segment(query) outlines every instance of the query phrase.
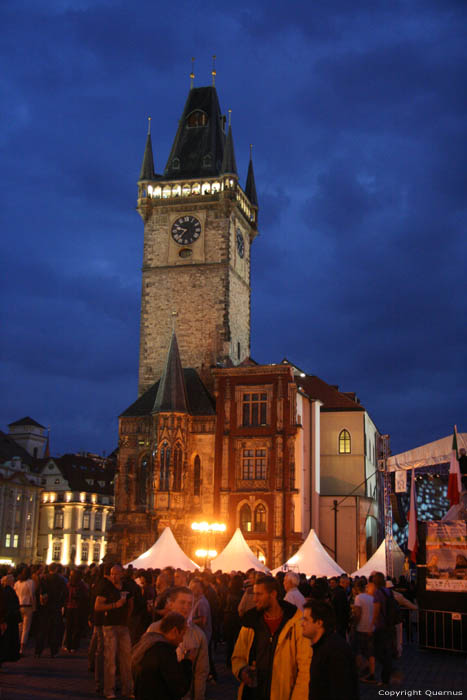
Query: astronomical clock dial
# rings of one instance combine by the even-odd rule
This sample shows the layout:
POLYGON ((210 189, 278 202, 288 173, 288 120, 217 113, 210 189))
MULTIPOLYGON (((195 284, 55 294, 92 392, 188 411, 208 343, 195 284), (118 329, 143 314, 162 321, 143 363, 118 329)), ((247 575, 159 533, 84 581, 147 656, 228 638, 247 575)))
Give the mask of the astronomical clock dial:
POLYGON ((171 228, 171 235, 175 242, 180 245, 188 245, 193 243, 201 236, 201 223, 197 218, 191 215, 186 215, 176 219, 171 228))
POLYGON ((244 239, 240 229, 238 227, 236 234, 236 238, 237 250, 240 257, 240 258, 244 258, 245 246, 244 239))

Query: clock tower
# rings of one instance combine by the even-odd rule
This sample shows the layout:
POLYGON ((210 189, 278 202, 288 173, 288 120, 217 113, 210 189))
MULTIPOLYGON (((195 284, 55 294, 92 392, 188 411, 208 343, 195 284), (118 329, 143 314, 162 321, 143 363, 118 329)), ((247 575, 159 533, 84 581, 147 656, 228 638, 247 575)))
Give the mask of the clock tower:
POLYGON ((198 371, 201 377, 210 384, 210 367, 238 365, 250 355, 250 257, 251 245, 257 233, 258 205, 251 157, 245 189, 240 186, 236 165, 231 125, 221 113, 216 88, 212 86, 190 89, 163 176, 155 173, 150 129, 148 133, 138 188, 137 208, 144 222, 144 241, 140 338, 139 395, 143 393, 162 376, 175 315, 181 363, 198 371))

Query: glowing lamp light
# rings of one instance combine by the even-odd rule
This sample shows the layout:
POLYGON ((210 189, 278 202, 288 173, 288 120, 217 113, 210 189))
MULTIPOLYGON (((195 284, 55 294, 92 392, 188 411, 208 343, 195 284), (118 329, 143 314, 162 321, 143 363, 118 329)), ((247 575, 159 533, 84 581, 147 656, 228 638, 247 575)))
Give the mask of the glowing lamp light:
POLYGON ((201 522, 193 522, 191 527, 194 531, 203 532, 225 532, 227 528, 225 524, 221 523, 214 523, 210 524, 205 521, 201 522))
POLYGON ((209 558, 211 559, 216 557, 217 555, 217 551, 215 550, 210 550, 198 549, 200 550, 196 550, 195 554, 198 558, 202 558, 204 559, 209 558))

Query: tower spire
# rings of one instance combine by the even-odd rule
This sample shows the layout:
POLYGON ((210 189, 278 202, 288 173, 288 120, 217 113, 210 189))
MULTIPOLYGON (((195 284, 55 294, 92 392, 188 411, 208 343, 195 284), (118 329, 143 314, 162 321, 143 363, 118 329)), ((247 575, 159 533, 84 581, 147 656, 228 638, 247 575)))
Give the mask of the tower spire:
POLYGON ((231 115, 232 111, 230 108, 228 111, 229 116, 228 121, 229 126, 225 144, 224 151, 221 169, 221 174, 233 174, 237 175, 237 169, 233 141, 231 122, 231 115))
POLYGON ((175 330, 173 330, 169 349, 164 370, 160 380, 153 409, 153 413, 165 413, 169 412, 188 413, 188 404, 187 400, 185 380, 181 363, 175 330))
POLYGON ((216 55, 213 55, 213 61, 211 74, 212 76, 212 86, 215 87, 216 71, 216 55))
POLYGON ((139 178, 139 181, 151 180, 155 179, 155 174, 153 154, 152 146, 151 133, 150 134, 151 126, 151 117, 148 117, 148 130, 145 148, 142 165, 139 178))
POLYGON ((194 71, 195 58, 193 56, 191 60, 192 62, 192 69, 190 75, 190 89, 193 89, 194 85, 195 74, 194 71))
POLYGON ((258 203, 255 182, 253 167, 252 156, 253 144, 250 144, 250 158, 245 189, 245 193, 251 203, 254 207, 258 207, 258 203))

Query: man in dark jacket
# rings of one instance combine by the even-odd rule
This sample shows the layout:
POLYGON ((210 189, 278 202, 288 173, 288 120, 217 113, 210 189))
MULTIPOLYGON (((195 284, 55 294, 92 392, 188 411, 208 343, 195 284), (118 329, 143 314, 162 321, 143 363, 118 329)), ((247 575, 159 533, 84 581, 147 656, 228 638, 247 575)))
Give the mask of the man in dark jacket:
POLYGON ((50 653, 51 657, 55 657, 59 651, 61 640, 63 636, 63 625, 62 610, 65 606, 67 595, 67 585, 64 579, 58 572, 58 565, 53 563, 48 566, 48 574, 41 580, 39 590, 39 605, 37 619, 37 625, 35 651, 36 657, 40 656, 47 642, 50 648, 50 653))
POLYGON ((332 583, 331 588, 331 601, 334 609, 336 621, 336 630, 345 640, 349 624, 350 616, 350 606, 347 594, 348 576, 341 576, 340 579, 335 578, 331 579, 332 583))
POLYGON ((329 603, 319 600, 312 600, 305 604, 302 622, 303 635, 309 639, 313 648, 313 653, 310 670, 309 700, 359 700, 359 686, 357 666, 353 653, 349 645, 335 630, 335 616, 333 608, 329 603))
POLYGON ((188 651, 179 662, 177 656, 176 647, 182 642, 186 629, 186 621, 183 615, 176 613, 169 613, 159 622, 159 633, 146 633, 134 650, 132 660, 136 700, 179 700, 190 690, 192 670, 192 660, 188 651))

